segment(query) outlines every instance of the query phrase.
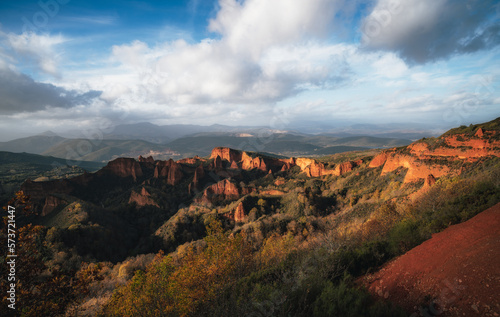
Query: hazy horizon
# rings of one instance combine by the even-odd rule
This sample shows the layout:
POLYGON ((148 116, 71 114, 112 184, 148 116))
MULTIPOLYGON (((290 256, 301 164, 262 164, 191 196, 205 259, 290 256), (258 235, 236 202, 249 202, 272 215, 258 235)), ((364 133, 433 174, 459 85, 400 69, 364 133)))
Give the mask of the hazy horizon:
POLYGON ((499 70, 500 36, 499 30, 500 6, 496 1, 366 0, 276 0, 231 0, 147 2, 41 0, 23 1, 0 3, 0 142, 51 131, 88 130, 142 122, 164 125, 177 124, 247 126, 264 126, 280 130, 326 130, 340 125, 408 123, 432 126, 437 130, 493 120, 500 115, 499 70))

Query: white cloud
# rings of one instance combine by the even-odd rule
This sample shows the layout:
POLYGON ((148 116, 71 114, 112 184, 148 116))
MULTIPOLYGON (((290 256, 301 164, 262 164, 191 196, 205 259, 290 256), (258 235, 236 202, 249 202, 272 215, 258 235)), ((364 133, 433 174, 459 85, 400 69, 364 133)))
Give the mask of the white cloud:
MULTIPOLYGON (((162 105, 218 104, 222 103, 235 104, 269 103, 295 95, 304 89, 327 86, 332 87, 338 82, 346 78, 348 74, 345 58, 345 45, 336 45, 328 43, 325 36, 333 30, 328 29, 331 24, 335 10, 336 1, 318 0, 269 1, 265 0, 249 0, 242 2, 231 0, 221 0, 219 13, 209 24, 209 29, 220 34, 221 39, 206 39, 194 44, 179 40, 151 47, 140 41, 113 47, 112 59, 121 63, 121 68, 129 71, 129 88, 114 89, 123 92, 127 91, 140 94, 144 100, 162 105)), ((118 95, 105 90, 103 96, 110 99, 118 95)))
POLYGON ((33 33, 25 33, 18 35, 13 33, 6 35, 9 47, 18 55, 34 61, 40 70, 45 73, 54 76, 59 76, 58 65, 58 61, 60 57, 60 53, 56 49, 57 46, 69 40, 61 35, 57 35, 53 36, 49 35, 40 35, 33 33))
POLYGON ((384 54, 374 61, 372 65, 375 69, 377 73, 381 76, 389 78, 396 78, 404 76, 408 73, 408 68, 406 64, 398 57, 392 53, 384 54))
POLYGON ((228 47, 234 52, 247 55, 254 60, 258 60, 261 54, 271 46, 282 45, 299 42, 307 37, 321 37, 327 35, 332 24, 332 19, 336 11, 336 5, 338 1, 326 0, 248 0, 244 2, 233 0, 220 0, 220 9, 216 18, 210 21, 209 30, 221 34, 228 47))

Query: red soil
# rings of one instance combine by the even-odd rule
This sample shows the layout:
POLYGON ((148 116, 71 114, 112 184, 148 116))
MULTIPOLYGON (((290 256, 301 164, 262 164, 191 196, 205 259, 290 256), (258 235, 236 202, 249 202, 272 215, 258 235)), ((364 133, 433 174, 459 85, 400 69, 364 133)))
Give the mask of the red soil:
POLYGON ((451 226, 422 244, 384 266, 381 270, 369 276, 365 277, 363 282, 374 295, 387 299, 403 307, 414 316, 500 316, 500 203, 479 214, 473 218, 461 224, 451 226))

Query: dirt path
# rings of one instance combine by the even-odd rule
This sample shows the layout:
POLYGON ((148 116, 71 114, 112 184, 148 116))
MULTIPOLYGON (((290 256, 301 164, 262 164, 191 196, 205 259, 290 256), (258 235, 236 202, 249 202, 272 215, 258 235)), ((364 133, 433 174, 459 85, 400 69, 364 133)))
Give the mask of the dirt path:
POLYGON ((426 242, 387 264, 379 271, 366 277, 363 282, 372 293, 394 302, 411 312, 413 316, 500 316, 500 203, 465 222, 448 228, 440 233, 436 234, 426 242))

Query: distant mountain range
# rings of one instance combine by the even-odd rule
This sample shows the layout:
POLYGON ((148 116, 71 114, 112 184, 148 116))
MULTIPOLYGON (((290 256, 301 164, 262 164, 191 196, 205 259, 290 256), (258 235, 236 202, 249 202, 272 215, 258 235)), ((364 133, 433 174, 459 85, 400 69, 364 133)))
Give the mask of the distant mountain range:
POLYGON ((172 125, 160 126, 149 123, 117 125, 112 132, 102 134, 102 139, 88 139, 73 131, 63 137, 49 131, 43 134, 0 143, 0 150, 18 153, 23 152, 63 158, 71 161, 75 160, 105 162, 118 157, 152 156, 156 159, 181 158, 198 155, 206 157, 214 147, 222 146, 251 151, 266 152, 279 155, 292 156, 316 156, 329 155, 343 152, 379 148, 385 148, 408 145, 414 139, 434 135, 432 131, 410 129, 406 130, 388 129, 374 125, 360 125, 340 129, 336 132, 317 134, 309 134, 293 131, 282 131, 264 127, 235 127, 220 125, 205 126, 191 125, 172 125))

